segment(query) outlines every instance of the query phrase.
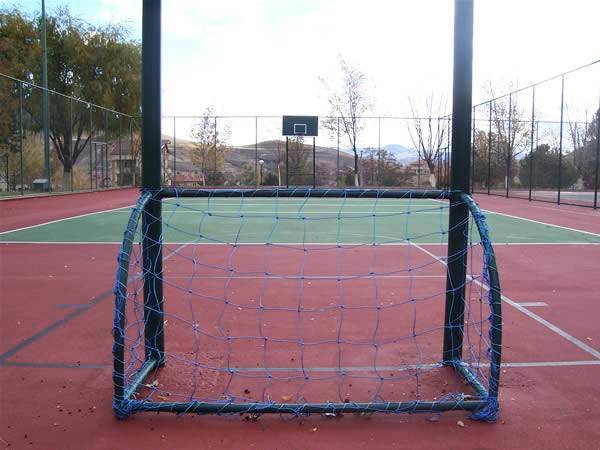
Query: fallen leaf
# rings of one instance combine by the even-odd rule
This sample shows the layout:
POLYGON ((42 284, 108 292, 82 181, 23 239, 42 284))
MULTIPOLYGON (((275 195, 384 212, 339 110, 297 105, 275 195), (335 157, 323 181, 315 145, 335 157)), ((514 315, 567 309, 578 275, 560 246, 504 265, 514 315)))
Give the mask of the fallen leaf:
POLYGON ((457 425, 462 428, 466 427, 465 426, 464 422, 460 420, 458 422, 457 420, 457 425))
POLYGON ((282 394, 281 399, 284 402, 288 402, 292 400, 292 396, 290 395, 283 395, 282 394))
POLYGON ((434 415, 427 418, 427 420, 431 422, 439 422, 440 420, 440 416, 438 415, 434 415))
POLYGON ((162 395, 157 395, 157 398, 160 400, 164 401, 168 401, 169 399, 169 397, 162 395))
POLYGON ((311 431, 316 432, 318 428, 316 427, 315 427, 311 429, 313 430, 311 431))

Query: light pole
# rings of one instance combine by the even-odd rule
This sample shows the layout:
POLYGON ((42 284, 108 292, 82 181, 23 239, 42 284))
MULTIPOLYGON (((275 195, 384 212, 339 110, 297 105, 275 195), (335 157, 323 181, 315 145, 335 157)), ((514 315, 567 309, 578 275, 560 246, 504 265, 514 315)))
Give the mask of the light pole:
POLYGON ((46 180, 45 190, 49 191, 51 190, 50 177, 50 154, 49 131, 49 107, 48 84, 47 61, 46 25, 45 1, 42 0, 41 5, 42 10, 41 27, 42 65, 42 84, 43 88, 42 93, 42 103, 44 151, 44 176, 46 180))
POLYGON ((259 185, 262 185, 263 181, 263 168, 265 161, 262 159, 261 158, 258 162, 258 163, 260 167, 260 172, 259 185))

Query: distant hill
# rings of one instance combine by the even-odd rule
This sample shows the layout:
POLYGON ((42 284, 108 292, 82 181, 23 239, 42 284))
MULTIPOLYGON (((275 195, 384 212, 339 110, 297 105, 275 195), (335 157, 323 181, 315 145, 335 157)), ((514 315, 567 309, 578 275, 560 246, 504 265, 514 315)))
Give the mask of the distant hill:
POLYGON ((418 159, 418 151, 414 148, 406 147, 402 145, 398 144, 389 144, 382 147, 387 151, 394 155, 398 162, 402 164, 406 164, 418 159))
MULTIPOLYGON (((275 167, 278 160, 285 163, 285 141, 279 140, 269 140, 260 142, 255 147, 255 144, 228 147, 225 156, 225 161, 224 172, 235 173, 239 173, 244 164, 254 162, 255 158, 265 160, 265 167, 275 167)), ((193 142, 179 138, 176 140, 177 148, 177 165, 178 171, 183 170, 193 170, 193 166, 191 160, 191 153, 193 149, 193 142)), ((337 166, 337 150, 333 148, 317 146, 315 148, 317 165, 325 166, 329 170, 334 170, 337 166)), ((344 151, 340 151, 340 168, 349 167, 353 167, 353 159, 352 155, 344 151)), ((312 145, 304 144, 304 150, 312 153, 312 145)), ((170 140, 174 140, 169 136, 163 136, 163 139, 170 140)), ((169 151, 173 152, 173 147, 171 143, 169 151)))
MULTIPOLYGON (((265 160, 265 167, 275 167, 278 160, 285 163, 285 140, 267 140, 259 143, 228 147, 225 156, 224 172, 239 173, 244 164, 254 162, 255 158, 265 160)), ((193 147, 193 141, 177 138, 177 165, 178 171, 182 170, 187 171, 194 170, 191 160, 191 154, 193 147)), ((328 147, 316 146, 315 150, 317 165, 323 166, 329 171, 335 170, 337 165, 337 149, 328 147)), ((392 154, 403 165, 417 160, 418 154, 416 149, 397 144, 389 144, 382 147, 392 154)), ((352 152, 340 150, 340 169, 342 170, 347 167, 353 167, 354 163, 352 152)), ((312 152, 312 144, 304 144, 304 151, 312 152)), ((163 139, 173 141, 172 137, 163 135, 163 139)), ((171 143, 170 148, 172 153, 173 148, 171 143)))
MULTIPOLYGON (((236 146, 229 150, 226 159, 228 163, 239 167, 249 160, 253 160, 257 150, 259 159, 263 159, 267 166, 273 166, 277 164, 278 158, 281 158, 281 161, 285 161, 285 141, 279 140, 270 140, 257 143, 257 148, 252 144, 241 146, 236 146)), ((323 165, 330 169, 335 169, 337 165, 337 151, 335 148, 315 146, 316 161, 317 165, 323 165)), ((340 151, 340 168, 349 167, 353 167, 353 159, 352 155, 344 151, 340 151)), ((312 144, 304 144, 304 151, 312 152, 312 144)))

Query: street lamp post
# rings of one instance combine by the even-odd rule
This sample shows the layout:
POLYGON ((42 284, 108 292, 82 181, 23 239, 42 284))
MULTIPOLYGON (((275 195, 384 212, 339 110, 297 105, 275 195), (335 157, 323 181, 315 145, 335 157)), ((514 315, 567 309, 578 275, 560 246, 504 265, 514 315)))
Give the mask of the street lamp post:
POLYGON ((44 176, 46 180, 45 188, 46 192, 51 190, 50 175, 50 151, 49 128, 49 101, 48 86, 47 53, 46 28, 46 22, 45 1, 42 0, 41 5, 42 12, 41 23, 41 35, 42 59, 41 63, 42 75, 42 116, 44 148, 44 176))
POLYGON ((262 159, 261 158, 258 162, 260 167, 260 172, 259 185, 262 185, 263 183, 263 168, 265 161, 262 159))

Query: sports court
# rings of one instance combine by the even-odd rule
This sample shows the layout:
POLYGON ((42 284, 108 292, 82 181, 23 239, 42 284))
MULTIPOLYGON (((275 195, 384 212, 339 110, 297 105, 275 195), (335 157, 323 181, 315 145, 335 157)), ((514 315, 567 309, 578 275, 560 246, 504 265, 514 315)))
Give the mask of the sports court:
MULTIPOLYGON (((368 87, 366 75, 338 51, 339 79, 317 74, 330 115, 220 115, 213 102, 199 115, 182 115, 196 90, 236 102, 253 98, 267 111, 269 94, 290 114, 318 109, 315 96, 308 109, 299 106, 309 84, 293 82, 299 97, 283 101, 290 88, 279 89, 264 60, 237 58, 286 39, 281 24, 308 12, 255 4, 269 19, 234 6, 244 20, 252 15, 251 32, 237 26, 232 12, 205 20, 182 8, 176 30, 202 31, 203 45, 178 57, 205 61, 209 48, 222 58, 213 71, 185 69, 195 82, 172 104, 173 87, 185 84, 170 75, 178 53, 193 37, 171 41, 161 23, 176 9, 163 9, 160 0, 143 0, 138 12, 140 40, 130 39, 127 25, 97 26, 71 16, 64 7, 47 24, 44 1, 40 19, 11 9, 0 14, 15 47, 3 82, 2 149, 0 215, 0 444, 7 448, 221 448, 597 448, 600 441, 600 330, 597 325, 600 247, 600 110, 587 100, 596 96, 598 60, 498 96, 489 80, 489 100, 474 105, 474 83, 485 73, 473 0, 454 1, 453 65, 446 81, 438 66, 434 71, 451 103, 431 92, 421 112, 409 96, 410 116, 370 115, 400 101, 387 93, 385 103, 373 98, 384 78, 368 87), (47 27, 52 31, 51 47, 67 46, 84 61, 75 68, 48 72, 47 27), (226 58, 261 70, 243 72, 242 95, 218 89, 226 58), (256 48, 206 44, 217 35, 210 21, 230 26, 256 48), (278 25, 258 47, 252 39, 262 19, 278 25), (37 42, 39 32, 42 86, 37 86, 37 42), (31 36, 35 49, 23 47, 23 36, 31 36)), ((428 79, 415 71, 417 87, 393 79, 394 88, 416 95, 428 79)), ((344 6, 356 19, 365 20, 384 5, 367 5, 362 14, 344 6)), ((342 11, 341 4, 315 7, 328 20, 342 11)), ((293 84, 283 65, 280 79, 293 84)), ((450 44, 449 27, 441 40, 450 44)))
MULTIPOLYGON (((600 255, 600 219, 597 211, 482 196, 476 198, 485 209, 498 261, 503 291, 503 360, 500 390, 501 420, 492 426, 467 420, 465 411, 442 414, 309 416, 283 420, 277 416, 173 417, 141 413, 123 423, 115 420, 111 411, 111 336, 109 330, 114 308, 114 275, 123 226, 138 195, 134 189, 72 196, 68 206, 60 196, 4 201, 2 205, 2 369, 3 396, 13 407, 2 410, 2 439, 16 447, 46 448, 61 440, 66 448, 118 447, 124 438, 130 447, 157 445, 172 448, 194 448, 198 441, 207 449, 226 441, 228 445, 268 446, 285 442, 315 445, 368 447, 376 434, 378 441, 398 444, 398 432, 411 441, 411 447, 470 444, 494 437, 496 446, 542 448, 550 443, 590 447, 600 438, 593 426, 600 412, 588 399, 599 394, 600 357, 595 294, 600 288, 594 262, 600 255)), ((327 199, 211 199, 164 200, 163 223, 168 224, 164 248, 164 269, 170 282, 165 285, 165 346, 185 354, 189 346, 175 294, 181 282, 193 280, 194 288, 216 296, 229 276, 219 272, 235 248, 236 279, 230 279, 231 301, 258 298, 265 285, 264 270, 256 268, 265 262, 265 242, 272 242, 269 265, 273 274, 303 274, 304 305, 323 303, 334 288, 326 274, 379 272, 379 294, 384 303, 397 294, 444 291, 445 269, 437 259, 447 246, 438 231, 448 215, 443 200, 348 199, 344 204, 327 199), (373 215, 382 221, 377 228, 378 259, 373 260, 373 215), (195 242, 200 216, 206 215, 201 236, 212 236, 213 242, 195 242), (410 291, 398 264, 415 268, 410 291), (318 249, 333 247, 344 252, 342 259, 320 255, 318 249), (193 277, 188 273, 190 256, 204 263, 193 277), (407 228, 385 226, 390 217, 411 225, 407 228), (350 225, 336 234, 339 212, 350 225), (292 218, 298 229, 272 225, 292 218), (303 226, 301 217, 311 217, 318 227, 303 226), (246 228, 239 226, 243 219, 260 224, 246 228), (231 236, 237 236, 238 247, 233 247, 231 236)), ((266 352, 241 342, 237 360, 223 361, 228 352, 214 345, 212 353, 204 356, 218 367, 235 367, 235 375, 227 388, 250 397, 264 395, 264 366, 275 376, 267 393, 272 396, 295 395, 300 383, 277 384, 277 377, 293 377, 300 367, 313 367, 312 377, 320 376, 318 388, 306 388, 302 395, 320 397, 340 381, 328 383, 328 374, 336 373, 340 365, 346 370, 345 390, 359 398, 361 374, 369 374, 372 355, 355 349, 354 360, 332 361, 318 352, 305 352, 303 365, 297 363, 298 354, 286 346, 266 352), (257 365, 255 358, 267 354, 270 360, 257 365)), ((242 328, 257 323, 258 317, 238 315, 249 313, 248 304, 221 315, 221 324, 232 335, 251 332, 242 328)), ((271 278, 262 297, 266 302, 276 294, 293 302, 299 279, 287 275, 271 278)), ((326 308, 302 324, 304 335, 327 334, 330 323, 340 323, 326 308)), ((295 320, 286 316, 269 317, 269 310, 263 317, 265 330, 274 326, 273 335, 289 333, 295 320)), ((170 372, 168 364, 159 379, 158 397, 176 391, 182 374, 170 372)), ((345 296, 348 305, 369 289, 369 279, 357 276, 349 285, 345 296)), ((387 377, 403 377, 383 350, 377 364, 387 377)), ((224 389, 223 380, 200 375, 208 394, 224 389)), ((359 314, 347 323, 363 323, 362 333, 371 334, 369 311, 359 314)), ((435 333, 420 343, 430 353, 442 340, 435 333)), ((420 381, 423 388, 443 396, 438 382, 420 381)), ((219 323, 219 311, 205 308, 206 322, 219 323)), ((380 322, 379 334, 404 324, 380 322)), ((435 307, 419 306, 425 315, 436 314, 435 307)), ((398 311, 391 318, 411 316, 398 311)))

